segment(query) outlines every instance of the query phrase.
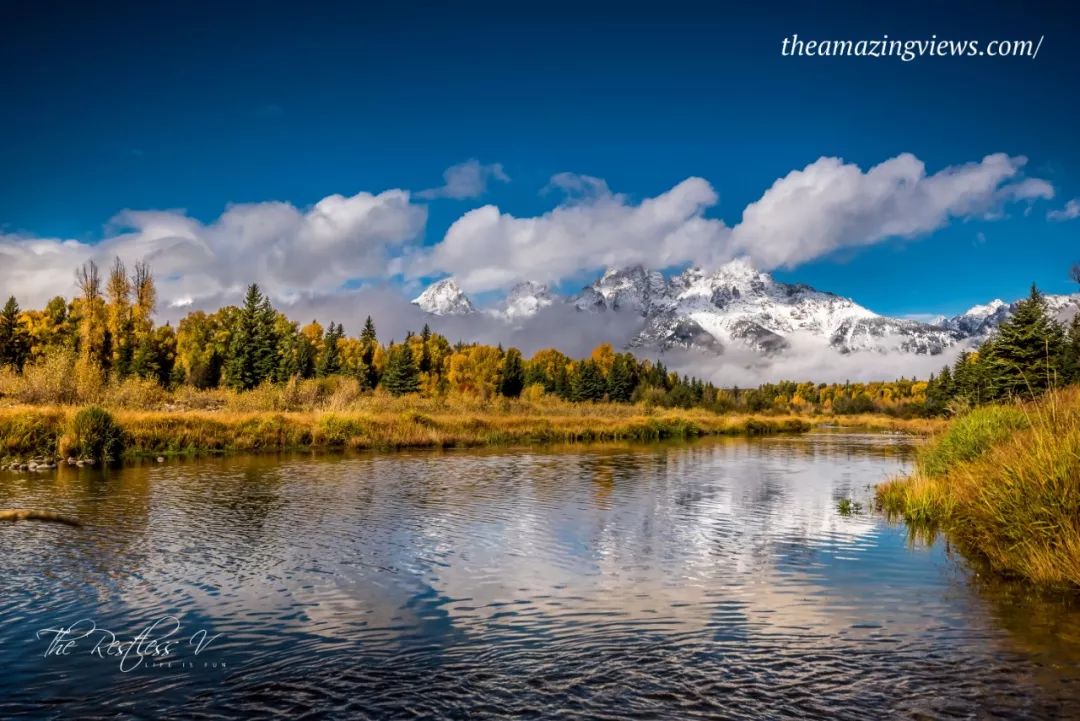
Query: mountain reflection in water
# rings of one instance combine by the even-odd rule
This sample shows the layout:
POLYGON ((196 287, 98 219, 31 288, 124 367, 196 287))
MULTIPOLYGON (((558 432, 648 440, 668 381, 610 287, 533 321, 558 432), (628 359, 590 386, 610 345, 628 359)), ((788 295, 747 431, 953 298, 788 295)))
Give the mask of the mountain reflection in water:
POLYGON ((912 448, 902 436, 822 433, 793 437, 707 440, 693 443, 375 454, 338 457, 254 457, 127 467, 119 470, 63 469, 55 476, 0 475, 0 507, 44 507, 79 517, 84 529, 25 523, 0 525, 0 718, 20 718, 289 718, 890 718, 1069 718, 1080 701, 1080 617, 1072 601, 1039 598, 975 577, 940 544, 911 547, 905 529, 866 511, 845 517, 836 502, 851 497, 869 509, 873 484, 907 469, 912 448), (128 638, 166 613, 216 638, 191 667, 120 670, 115 660, 84 653, 50 658, 36 631, 85 619, 128 638))

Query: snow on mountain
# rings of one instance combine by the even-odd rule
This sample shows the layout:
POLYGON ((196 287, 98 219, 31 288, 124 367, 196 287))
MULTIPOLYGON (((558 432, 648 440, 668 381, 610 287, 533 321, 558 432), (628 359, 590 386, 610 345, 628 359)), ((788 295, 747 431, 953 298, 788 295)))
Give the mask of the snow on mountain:
MULTIPOLYGON (((673 348, 696 349, 720 354, 730 349, 748 349, 765 356, 789 353, 797 338, 799 349, 818 345, 844 353, 867 352, 936 355, 955 345, 975 346, 1013 312, 1015 305, 998 300, 971 308, 966 313, 929 324, 911 320, 881 316, 847 298, 804 285, 780 282, 739 259, 709 272, 692 267, 670 278, 639 265, 608 269, 600 278, 570 298, 555 296, 546 285, 527 281, 514 286, 500 306, 484 312, 502 322, 520 323, 548 306, 562 302, 585 314, 626 313, 641 317, 640 331, 626 341, 626 346, 663 350, 673 348)), ((434 284, 413 302, 435 315, 464 315, 477 310, 451 278, 434 284)), ((1059 318, 1066 319, 1080 309, 1080 295, 1046 295, 1048 305, 1059 318)))
POLYGON ((1000 299, 995 299, 986 304, 974 306, 961 315, 939 321, 938 326, 946 329, 955 331, 969 337, 985 337, 1005 319, 1012 313, 1012 306, 1000 299))
MULTIPOLYGON (((981 341, 991 334, 999 325, 1013 314, 1019 301, 1008 303, 1000 299, 995 299, 989 303, 974 306, 962 314, 941 321, 937 325, 942 328, 956 332, 966 337, 981 341)), ((1052 294, 1044 296, 1049 312, 1061 321, 1069 321, 1080 308, 1080 294, 1052 294)))
POLYGON ((510 321, 521 320, 535 315, 540 309, 552 305, 556 299, 546 284, 530 281, 524 281, 516 285, 509 291, 500 308, 495 313, 510 321))
POLYGON ((452 278, 448 278, 436 282, 423 291, 420 295, 411 301, 423 310, 434 315, 444 316, 449 315, 464 315, 476 312, 476 310, 472 303, 452 278))
POLYGON ((732 345, 747 346, 765 354, 779 353, 788 348, 792 337, 796 335, 818 339, 842 352, 866 350, 937 353, 957 340, 946 331, 913 321, 882 317, 848 299, 803 285, 778 282, 769 275, 758 271, 744 261, 735 260, 709 274, 694 267, 671 279, 660 303, 655 304, 644 330, 631 344, 638 346, 723 348, 732 345), (710 339, 702 343, 705 334, 710 339))
POLYGON ((573 304, 580 310, 593 311, 630 311, 646 316, 667 304, 668 284, 661 272, 646 270, 640 265, 619 269, 608 269, 599 280, 583 289, 579 295, 572 299, 573 304))

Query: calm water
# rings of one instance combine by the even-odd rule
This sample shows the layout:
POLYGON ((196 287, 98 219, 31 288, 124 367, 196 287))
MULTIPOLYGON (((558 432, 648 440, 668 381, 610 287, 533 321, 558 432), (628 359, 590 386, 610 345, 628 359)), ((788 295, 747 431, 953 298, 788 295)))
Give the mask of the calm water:
POLYGON ((867 512, 844 518, 835 508, 840 498, 871 499, 869 485, 905 470, 911 451, 901 438, 879 435, 816 434, 759 440, 715 440, 680 445, 399 454, 324 458, 251 458, 133 467, 108 473, 65 469, 58 476, 0 476, 0 507, 51 507, 80 517, 83 529, 40 523, 0 524, 0 718, 478 718, 1076 718, 1080 711, 1080 613, 1065 601, 1033 598, 979 579, 941 545, 910 545, 905 529, 867 512), (58 630, 74 626, 61 644, 58 630))

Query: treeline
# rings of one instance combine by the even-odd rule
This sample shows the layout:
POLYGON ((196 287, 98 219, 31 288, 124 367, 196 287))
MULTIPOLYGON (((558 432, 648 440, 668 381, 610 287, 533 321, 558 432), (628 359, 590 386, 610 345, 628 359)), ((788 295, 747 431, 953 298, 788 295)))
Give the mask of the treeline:
POLYGON ((938 375, 930 377, 926 391, 926 410, 928 415, 941 415, 960 408, 977 406, 1015 398, 1031 399, 1055 388, 1080 382, 1080 314, 1075 315, 1067 327, 1054 319, 1041 292, 1033 284, 1029 296, 1018 304, 1013 315, 1001 324, 993 335, 975 351, 962 353, 953 366, 944 366, 938 375))
POLYGON ((382 343, 369 316, 358 336, 347 336, 340 323, 299 325, 276 310, 256 285, 249 286, 242 305, 188 313, 177 326, 153 324, 157 293, 150 267, 140 262, 130 274, 118 259, 104 278, 94 262, 85 263, 76 273, 79 294, 70 301, 56 296, 41 310, 22 310, 11 297, 0 312, 0 364, 20 374, 27 365, 53 364, 64 372, 101 384, 133 378, 151 379, 164 388, 231 389, 240 391, 297 379, 349 377, 369 392, 379 388, 393 395, 418 393, 430 397, 456 394, 480 399, 553 396, 570 401, 644 402, 663 407, 702 408, 717 412, 836 414, 882 413, 903 418, 940 415, 950 411, 1016 396, 1030 397, 1050 388, 1080 380, 1080 316, 1066 329, 1052 319, 1036 287, 989 341, 926 381, 902 378, 889 382, 847 383, 778 382, 747 389, 725 388, 668 370, 661 361, 642 360, 602 343, 586 359, 573 359, 555 349, 542 349, 526 360, 518 349, 451 341, 425 327, 417 334, 410 333, 399 342, 382 343))
POLYGON ((130 274, 118 258, 104 279, 96 263, 88 262, 75 272, 80 294, 70 301, 56 296, 42 310, 21 310, 15 298, 9 299, 0 315, 0 364, 21 373, 26 366, 58 358, 70 358, 72 373, 109 382, 135 378, 152 379, 167 389, 187 385, 200 389, 224 387, 244 391, 266 383, 342 375, 356 379, 365 390, 382 389, 394 395, 418 393, 434 396, 454 393, 483 398, 550 394, 570 401, 649 402, 670 407, 716 407, 725 405, 724 392, 709 383, 669 371, 662 363, 636 359, 631 353, 616 353, 608 343, 598 346, 587 359, 575 360, 554 349, 541 350, 526 360, 518 349, 450 341, 425 326, 419 334, 409 333, 399 342, 380 343, 373 320, 368 317, 358 337, 347 336, 342 325, 331 322, 326 328, 316 322, 301 326, 277 311, 256 284, 249 287, 241 306, 226 306, 212 313, 194 311, 182 318, 175 329, 170 325, 155 326, 152 319, 157 297, 150 267, 140 262, 130 274))

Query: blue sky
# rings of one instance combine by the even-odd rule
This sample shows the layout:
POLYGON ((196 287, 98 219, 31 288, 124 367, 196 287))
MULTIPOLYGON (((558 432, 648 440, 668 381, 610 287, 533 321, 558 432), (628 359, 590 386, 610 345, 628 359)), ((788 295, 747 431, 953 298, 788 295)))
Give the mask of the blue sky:
MULTIPOLYGON (((1079 257, 1080 219, 1053 223, 1046 216, 1080 194, 1080 144, 1075 137, 1076 18, 1014 5, 905 3, 887 9, 870 3, 721 4, 549 3, 527 9, 474 5, 410 4, 320 6, 197 2, 170 9, 142 3, 41 3, 6 3, 0 11, 0 68, 4 110, 0 115, 0 231, 21 242, 36 237, 97 242, 115 232, 107 223, 122 210, 184 210, 187 217, 209 225, 231 204, 284 200, 303 211, 328 195, 406 189, 426 211, 414 242, 432 247, 465 212, 489 203, 519 219, 545 214, 562 201, 559 192, 542 192, 554 174, 568 172, 599 178, 629 206, 664 193, 691 176, 706 179, 718 197, 702 212, 731 226, 778 179, 827 155, 867 169, 905 152, 922 160, 928 175, 998 153, 1029 159, 1019 174, 1048 182, 1054 194, 966 214, 916 237, 845 248, 775 270, 778 276, 848 295, 876 311, 892 314, 954 312, 996 296, 1017 298, 1033 280, 1050 292, 1071 292, 1066 268, 1079 257), (781 58, 780 41, 793 32, 805 38, 873 38, 1028 39, 1046 36, 1037 58, 781 58), (444 169, 471 158, 501 166, 510 182, 493 179, 479 197, 417 199, 414 192, 440 185, 444 169)), ((377 275, 368 259, 360 275, 377 275)), ((68 292, 66 270, 56 292, 68 292)))

